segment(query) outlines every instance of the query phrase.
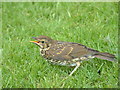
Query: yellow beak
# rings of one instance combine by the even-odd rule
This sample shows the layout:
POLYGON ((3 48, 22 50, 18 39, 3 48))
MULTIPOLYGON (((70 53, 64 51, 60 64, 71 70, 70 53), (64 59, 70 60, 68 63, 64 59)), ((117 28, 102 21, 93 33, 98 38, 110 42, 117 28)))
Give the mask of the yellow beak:
POLYGON ((29 42, 36 43, 40 43, 37 41, 31 41, 29 42))

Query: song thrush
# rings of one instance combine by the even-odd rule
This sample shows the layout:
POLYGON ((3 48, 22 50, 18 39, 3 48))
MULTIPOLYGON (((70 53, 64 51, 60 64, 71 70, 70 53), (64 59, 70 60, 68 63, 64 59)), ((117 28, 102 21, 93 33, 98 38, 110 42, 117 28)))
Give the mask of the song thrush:
POLYGON ((29 41, 33 43, 34 43, 39 46, 40 50, 40 54, 48 61, 53 64, 68 66, 75 66, 74 70, 70 73, 70 76, 75 72, 80 65, 80 64, 82 61, 94 58, 98 58, 103 59, 110 61, 114 61, 115 60, 115 56, 111 54, 107 53, 103 53, 93 49, 87 47, 81 44, 77 43, 69 42, 65 42, 54 40, 47 36, 41 36, 37 37, 32 37, 37 41, 29 41))

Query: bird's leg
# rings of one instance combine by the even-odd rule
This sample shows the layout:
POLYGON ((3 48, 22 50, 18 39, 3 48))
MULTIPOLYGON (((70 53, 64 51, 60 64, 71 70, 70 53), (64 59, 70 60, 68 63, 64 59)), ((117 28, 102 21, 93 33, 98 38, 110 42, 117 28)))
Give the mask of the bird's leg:
POLYGON ((73 71, 69 74, 69 76, 64 78, 62 81, 63 82, 65 80, 75 72, 80 65, 80 62, 76 62, 77 65, 76 66, 73 71))
POLYGON ((77 64, 73 71, 68 75, 71 76, 77 69, 80 65, 80 62, 75 63, 77 64))

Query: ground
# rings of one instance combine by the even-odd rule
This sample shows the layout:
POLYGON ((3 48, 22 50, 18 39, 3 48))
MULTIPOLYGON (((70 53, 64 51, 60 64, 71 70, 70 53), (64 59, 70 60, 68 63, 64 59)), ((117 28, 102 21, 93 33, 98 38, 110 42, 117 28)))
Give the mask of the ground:
POLYGON ((66 80, 62 81, 64 77, 68 76, 73 69, 74 68, 52 65, 45 61, 45 59, 40 56, 38 47, 29 41, 34 40, 30 37, 35 37, 41 35, 45 35, 50 37, 56 40, 72 42, 80 43, 88 47, 93 48, 102 52, 108 52, 117 56, 118 46, 117 42, 118 38, 118 3, 108 2, 93 2, 89 3, 79 2, 74 3, 56 2, 51 2, 47 3, 43 2, 35 2, 13 3, 10 2, 6 3, 2 3, 2 53, 2 82, 4 88, 62 88, 118 88, 118 63, 99 59, 94 59, 87 61, 83 62, 77 71, 70 77, 66 80))

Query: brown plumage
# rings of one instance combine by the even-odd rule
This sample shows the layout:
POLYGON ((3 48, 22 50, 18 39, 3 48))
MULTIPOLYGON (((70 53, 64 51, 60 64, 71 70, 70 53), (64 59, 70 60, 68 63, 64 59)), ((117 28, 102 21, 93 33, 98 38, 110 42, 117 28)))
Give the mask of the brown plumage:
POLYGON ((38 41, 30 41, 32 42, 39 46, 40 48, 40 54, 48 61, 53 64, 55 64, 67 66, 76 66, 74 70, 69 74, 72 75, 80 65, 80 64, 82 61, 94 58, 98 58, 103 59, 110 61, 114 61, 115 60, 115 56, 112 54, 99 52, 99 51, 89 48, 81 44, 77 43, 67 42, 63 42, 51 39, 50 37, 45 36, 41 36, 37 37, 32 37, 36 40, 38 41))

